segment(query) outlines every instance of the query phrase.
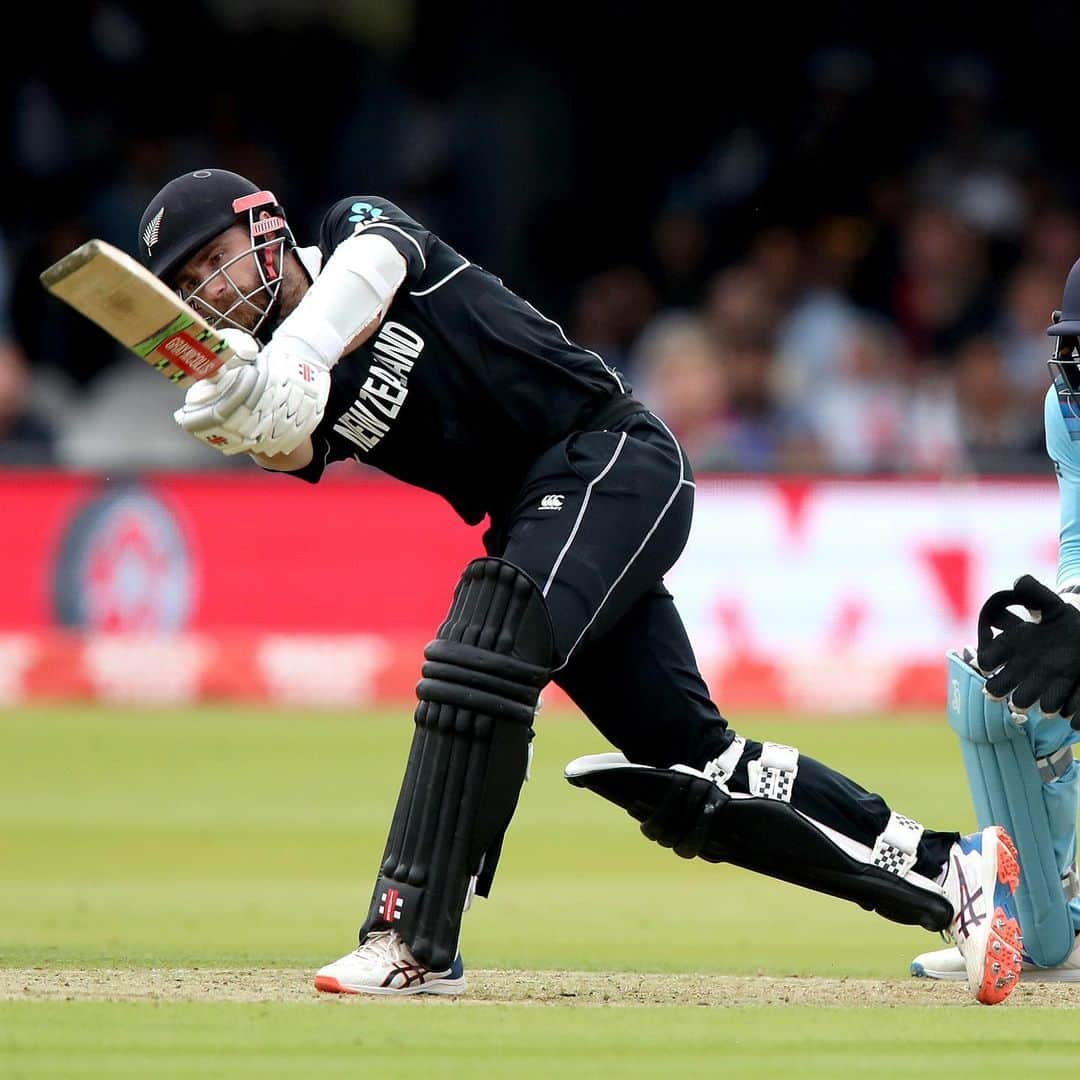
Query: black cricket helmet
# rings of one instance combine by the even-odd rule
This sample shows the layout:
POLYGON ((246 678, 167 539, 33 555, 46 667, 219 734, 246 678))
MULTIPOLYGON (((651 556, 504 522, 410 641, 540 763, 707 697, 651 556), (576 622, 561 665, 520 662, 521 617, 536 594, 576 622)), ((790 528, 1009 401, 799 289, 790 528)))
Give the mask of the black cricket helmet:
POLYGON ((1080 258, 1071 267, 1065 283, 1061 309, 1052 313, 1052 322, 1046 333, 1057 340, 1048 364, 1057 388, 1059 400, 1068 407, 1074 416, 1080 417, 1080 258))
POLYGON ((284 253, 296 246, 283 210, 272 192, 263 190, 242 176, 226 170, 201 169, 178 176, 163 187, 147 206, 139 223, 138 252, 141 263, 169 285, 175 288, 175 276, 189 259, 216 236, 235 225, 245 227, 251 240, 248 248, 216 268, 193 289, 177 292, 214 326, 238 328, 257 336, 260 329, 277 321, 272 318, 282 282, 284 253), (241 290, 231 272, 238 264, 251 256, 260 276, 254 289, 241 290), (223 277, 228 282, 227 303, 221 308, 208 300, 207 286, 223 277))

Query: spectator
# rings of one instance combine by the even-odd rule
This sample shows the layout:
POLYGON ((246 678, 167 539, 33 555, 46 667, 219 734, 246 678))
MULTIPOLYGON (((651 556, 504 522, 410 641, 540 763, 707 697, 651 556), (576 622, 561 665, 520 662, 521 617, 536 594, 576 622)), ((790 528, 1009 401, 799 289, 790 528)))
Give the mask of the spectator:
POLYGON ((32 378, 31 396, 38 408, 51 418, 58 430, 63 430, 71 417, 80 407, 88 387, 116 362, 123 353, 122 349, 98 327, 50 295, 42 288, 39 278, 40 271, 62 257, 89 237, 81 217, 58 214, 33 243, 24 249, 13 282, 13 323, 14 335, 30 365, 32 378))
POLYGON ((976 473, 1012 472, 1045 472, 1045 451, 1042 444, 1042 414, 1017 398, 1010 383, 1002 350, 991 336, 979 336, 966 341, 958 350, 953 366, 955 382, 954 389, 962 450, 969 468, 976 473))
POLYGON ((666 306, 674 307, 695 306, 701 302, 710 252, 710 232, 702 217, 689 208, 673 206, 661 211, 652 226, 648 259, 652 279, 661 302, 666 306))
POLYGON ((718 273, 709 284, 705 302, 705 316, 709 330, 721 346, 727 349, 771 349, 781 314, 781 305, 770 289, 768 281, 759 270, 747 264, 735 264, 718 273))
POLYGON ((1038 209, 1025 232, 1021 254, 1024 261, 1040 264, 1060 282, 1066 277, 1080 250, 1080 216, 1068 207, 1057 202, 1052 202, 1038 209))
POLYGON ((746 261, 749 266, 761 276, 776 302, 784 309, 792 307, 800 298, 804 288, 808 268, 803 239, 794 227, 778 223, 766 227, 752 239, 746 261))
POLYGON ((28 401, 28 367, 20 350, 11 337, 0 337, 0 465, 49 465, 55 462, 54 432, 31 408, 28 401))
POLYGON ((783 392, 791 399, 803 397, 823 384, 841 376, 845 351, 856 332, 860 315, 848 292, 858 261, 864 253, 867 237, 858 219, 830 218, 820 222, 812 229, 801 264, 801 284, 795 288, 791 286, 779 294, 789 304, 778 326, 777 337, 783 392))
POLYGON ((608 364, 626 372, 632 382, 635 377, 630 350, 635 340, 642 331, 656 307, 655 294, 643 271, 632 265, 622 264, 593 275, 584 282, 580 290, 570 330, 573 339, 588 348, 600 353, 608 364))
POLYGON ((847 321, 842 337, 838 338, 835 370, 818 382, 811 384, 802 399, 818 441, 822 444, 826 467, 831 471, 850 473, 895 473, 906 466, 908 432, 906 364, 898 342, 890 329, 860 317, 847 321))
MULTIPOLYGON (((724 455, 736 471, 817 473, 824 470, 827 462, 824 449, 815 434, 809 417, 799 402, 786 402, 779 392, 779 367, 777 355, 763 335, 755 342, 749 340, 730 344, 721 350, 728 400, 724 455)), ((722 462, 715 459, 704 462, 704 467, 722 468, 722 462)))
POLYGON ((951 211, 935 206, 923 206, 915 209, 907 219, 902 242, 902 266, 894 287, 894 314, 906 345, 916 360, 933 363, 945 363, 967 337, 992 323, 995 312, 985 238, 951 211))
POLYGON ((51 464, 54 458, 52 429, 35 413, 29 402, 29 374, 26 359, 13 335, 9 316, 11 295, 10 271, 4 239, 0 234, 0 465, 22 464, 33 465, 51 464))
POLYGON ((640 336, 632 357, 632 370, 635 374, 635 389, 642 401, 661 414, 682 443, 694 467, 720 468, 725 454, 725 417, 727 402, 723 373, 715 343, 700 316, 682 311, 669 311, 655 318, 640 336))
POLYGON ((1051 350, 1051 341, 1045 334, 1053 311, 1061 302, 1061 275, 1043 263, 1025 262, 1015 270, 1007 285, 1004 305, 996 336, 1002 351, 1006 376, 1014 391, 1019 396, 1018 407, 1031 414, 1037 414, 1050 381, 1047 363, 1051 350))

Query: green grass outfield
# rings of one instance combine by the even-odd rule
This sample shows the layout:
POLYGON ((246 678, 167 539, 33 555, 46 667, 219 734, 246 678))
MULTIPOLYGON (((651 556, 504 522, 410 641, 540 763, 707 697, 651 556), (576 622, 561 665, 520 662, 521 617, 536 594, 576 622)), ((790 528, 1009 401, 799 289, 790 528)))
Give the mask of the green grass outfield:
MULTIPOLYGON (((408 711, 355 714, 232 709, 110 710, 84 708, 0 711, 0 969, 55 969, 58 983, 70 969, 302 969, 301 979, 350 948, 369 896, 411 734, 408 711)), ((1003 1008, 856 1005, 860 983, 851 983, 836 1007, 720 1006, 550 1007, 525 1004, 333 1001, 302 995, 286 1001, 0 1001, 0 1076, 353 1075, 373 1066, 466 1075, 482 1065, 495 1075, 595 1074, 654 1075, 679 1068, 763 1075, 912 1074, 930 1065, 965 1074, 1038 1060, 1040 1068, 1075 1065, 1080 1041, 1032 992, 1003 1008)), ((613 806, 561 780, 567 759, 608 748, 580 716, 542 714, 533 770, 509 836, 492 897, 466 916, 463 949, 468 969, 797 976, 837 979, 904 979, 912 954, 938 945, 932 934, 893 925, 845 904, 730 868, 680 860, 641 839, 634 823, 613 806)), ((934 827, 974 826, 956 745, 936 715, 791 723, 755 715, 738 723, 744 733, 793 743, 886 793, 896 808, 934 827)))

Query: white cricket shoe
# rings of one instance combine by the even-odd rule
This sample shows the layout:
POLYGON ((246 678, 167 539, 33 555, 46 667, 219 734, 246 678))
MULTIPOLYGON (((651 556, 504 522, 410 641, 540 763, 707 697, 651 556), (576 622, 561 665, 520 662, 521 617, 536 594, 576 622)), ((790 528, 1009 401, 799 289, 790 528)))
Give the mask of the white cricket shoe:
POLYGON ((416 960, 395 930, 371 933, 357 949, 336 961, 319 969, 314 980, 315 988, 321 992, 354 994, 409 995, 423 993, 445 995, 454 995, 464 991, 466 984, 461 956, 457 955, 451 968, 445 971, 434 972, 416 960))
POLYGON ((1019 983, 1022 969, 1022 942, 1014 895, 1019 882, 1019 864, 1014 845, 1005 830, 999 826, 991 826, 978 833, 963 837, 951 847, 943 889, 955 912, 948 931, 963 958, 967 982, 976 999, 984 1005, 1003 1002, 1019 983))
MULTIPOLYGON (((958 949, 953 947, 920 954, 911 962, 911 974, 916 977, 922 977, 943 981, 962 981, 966 979, 966 964, 958 949)), ((1080 938, 1071 953, 1061 964, 1046 968, 1038 966, 1025 957, 1022 967, 1022 976, 1025 981, 1047 983, 1080 983, 1080 938)))

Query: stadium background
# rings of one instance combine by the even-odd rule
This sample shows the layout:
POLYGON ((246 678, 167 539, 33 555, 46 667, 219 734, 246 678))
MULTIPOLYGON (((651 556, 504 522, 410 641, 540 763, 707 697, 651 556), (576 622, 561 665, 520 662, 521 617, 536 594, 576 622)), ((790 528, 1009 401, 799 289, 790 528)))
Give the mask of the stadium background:
POLYGON ((110 1, 27 12, 27 31, 3 70, 4 198, 0 207, 0 496, 6 522, 0 568, 0 702, 55 699, 119 701, 266 700, 346 706, 410 698, 419 648, 442 616, 459 568, 480 545, 438 499, 381 479, 362 466, 340 466, 317 491, 207 452, 171 424, 175 391, 42 291, 39 270, 91 235, 131 250, 139 213, 167 177, 211 163, 249 174, 280 195, 301 243, 311 239, 323 207, 343 194, 376 192, 394 200, 614 362, 682 437, 702 481, 692 543, 670 578, 721 704, 843 709, 937 704, 942 652, 969 636, 980 598, 1025 570, 1051 577, 1056 555, 1055 489, 1041 439, 1048 315, 1080 246, 1079 186, 1068 139, 1075 86, 1067 59, 1080 36, 1067 4, 1032 3, 999 26, 973 6, 914 4, 890 19, 838 2, 796 12, 721 9, 705 27, 698 5, 424 3, 193 3, 171 8, 110 1), (261 609, 265 581, 292 582, 261 609))
POLYGON ((1070 3, 1037 1, 1002 12, 966 3, 762 5, 433 3, 428 0, 194 0, 181 6, 100 0, 21 9, 0 68, 0 460, 0 1074, 7 1076, 349 1076, 361 1069, 452 1076, 615 1076, 875 1077, 1063 1073, 1078 1061, 1074 987, 1023 982, 1005 1009, 976 1009, 963 986, 908 978, 909 960, 938 939, 764 876, 677 858, 642 839, 623 813, 563 782, 565 761, 606 747, 582 717, 552 697, 538 721, 534 767, 506 846, 492 902, 474 904, 464 928, 470 995, 451 1004, 329 1001, 311 988, 314 970, 352 945, 408 750, 417 659, 478 539, 438 499, 342 464, 316 489, 211 454, 172 425, 175 391, 43 293, 38 272, 90 235, 130 248, 141 208, 167 175, 212 163, 250 173, 279 193, 303 241, 328 200, 368 189, 395 199, 619 365, 682 434, 702 477, 692 542, 670 579, 718 700, 745 736, 799 745, 934 828, 976 827, 956 740, 942 718, 942 650, 967 639, 981 597, 1019 572, 1054 573, 1057 495, 1040 439, 1047 317, 1080 244, 1072 136, 1079 24, 1070 3))

